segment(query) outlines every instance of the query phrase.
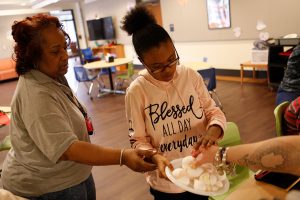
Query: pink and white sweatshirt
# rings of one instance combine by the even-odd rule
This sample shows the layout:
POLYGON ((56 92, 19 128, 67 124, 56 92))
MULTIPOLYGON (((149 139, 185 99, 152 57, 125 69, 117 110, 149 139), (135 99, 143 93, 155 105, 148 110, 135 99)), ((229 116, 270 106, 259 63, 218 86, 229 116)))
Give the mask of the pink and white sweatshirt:
MULTIPOLYGON (((182 66, 177 66, 173 79, 169 82, 165 82, 157 80, 150 75, 147 70, 141 70, 140 76, 133 81, 127 90, 125 98, 126 115, 129 123, 129 135, 131 144, 133 148, 150 149, 154 148, 165 157, 171 161, 172 160, 190 155, 192 150, 192 146, 199 140, 199 136, 205 133, 209 127, 215 124, 220 126, 224 131, 226 123, 225 117, 222 111, 218 108, 209 94, 202 78, 199 74, 192 69, 182 66)), ((163 192, 170 193, 178 193, 185 192, 171 182, 159 177, 158 169, 157 170, 146 173, 146 177, 147 181, 153 189, 163 192)))

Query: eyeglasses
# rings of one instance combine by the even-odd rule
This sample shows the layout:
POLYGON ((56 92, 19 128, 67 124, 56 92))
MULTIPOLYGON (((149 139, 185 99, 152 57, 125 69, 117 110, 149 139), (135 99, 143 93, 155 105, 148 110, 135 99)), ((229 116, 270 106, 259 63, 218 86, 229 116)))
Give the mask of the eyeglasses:
POLYGON ((151 70, 144 62, 140 57, 141 62, 144 64, 144 65, 151 73, 156 74, 163 72, 167 67, 172 67, 176 64, 177 65, 181 64, 179 62, 180 58, 175 48, 174 47, 176 57, 175 59, 171 61, 167 64, 163 66, 160 66, 155 69, 153 69, 151 70))

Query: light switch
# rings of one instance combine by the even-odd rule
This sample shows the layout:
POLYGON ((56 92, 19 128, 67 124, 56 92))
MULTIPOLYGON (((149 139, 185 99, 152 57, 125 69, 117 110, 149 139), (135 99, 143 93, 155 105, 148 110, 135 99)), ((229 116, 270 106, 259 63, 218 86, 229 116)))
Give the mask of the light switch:
POLYGON ((174 32, 174 24, 170 24, 169 26, 170 30, 170 32, 174 32))

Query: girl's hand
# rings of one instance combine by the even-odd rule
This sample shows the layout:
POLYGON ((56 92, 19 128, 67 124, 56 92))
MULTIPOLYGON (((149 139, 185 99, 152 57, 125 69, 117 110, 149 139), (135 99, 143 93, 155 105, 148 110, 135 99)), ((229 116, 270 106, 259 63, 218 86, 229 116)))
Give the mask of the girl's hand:
POLYGON ((199 141, 197 143, 194 148, 196 150, 200 147, 205 148, 209 147, 215 144, 216 144, 216 142, 220 137, 222 135, 222 131, 221 127, 217 125, 212 125, 214 126, 210 126, 205 134, 201 136, 199 141))

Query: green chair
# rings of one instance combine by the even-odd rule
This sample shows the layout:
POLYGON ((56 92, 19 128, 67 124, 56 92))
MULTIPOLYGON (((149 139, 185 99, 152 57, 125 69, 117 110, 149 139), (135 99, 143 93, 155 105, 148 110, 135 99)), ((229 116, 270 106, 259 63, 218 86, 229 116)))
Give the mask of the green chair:
MULTIPOLYGON (((0 143, 0 151, 2 151, 9 150, 11 147, 11 143, 10 136, 6 136, 0 143)), ((0 178, 1 176, 2 168, 1 170, 0 168, 0 178)))
MULTIPOLYGON (((239 186, 239 184, 248 178, 252 174, 250 170, 248 168, 240 166, 236 166, 235 174, 228 177, 230 183, 230 187, 228 191, 225 194, 217 196, 209 197, 210 200, 222 200, 224 199, 239 186)), ((220 142, 218 142, 218 145, 227 147, 228 146, 232 146, 236 145, 241 144, 241 140, 238 127, 237 126, 234 122, 227 122, 227 127, 224 133, 224 136, 220 142)))
POLYGON ((12 147, 11 146, 10 136, 6 136, 0 143, 0 151, 3 151, 8 150, 12 147))
POLYGON ((284 127, 283 122, 282 118, 283 119, 285 109, 287 108, 290 103, 287 101, 286 101, 276 106, 276 108, 274 110, 275 121, 276 129, 277 136, 282 136, 284 132, 284 127))
POLYGON ((117 76, 116 75, 115 82, 115 89, 117 90, 121 90, 123 86, 125 81, 128 81, 129 83, 133 81, 134 79, 134 67, 133 63, 128 63, 127 73, 125 74, 121 74, 117 76))
POLYGON ((241 140, 238 127, 237 126, 234 122, 227 122, 227 127, 224 133, 224 136, 221 141, 218 142, 218 145, 221 146, 231 146, 239 144, 241 144, 241 140))

